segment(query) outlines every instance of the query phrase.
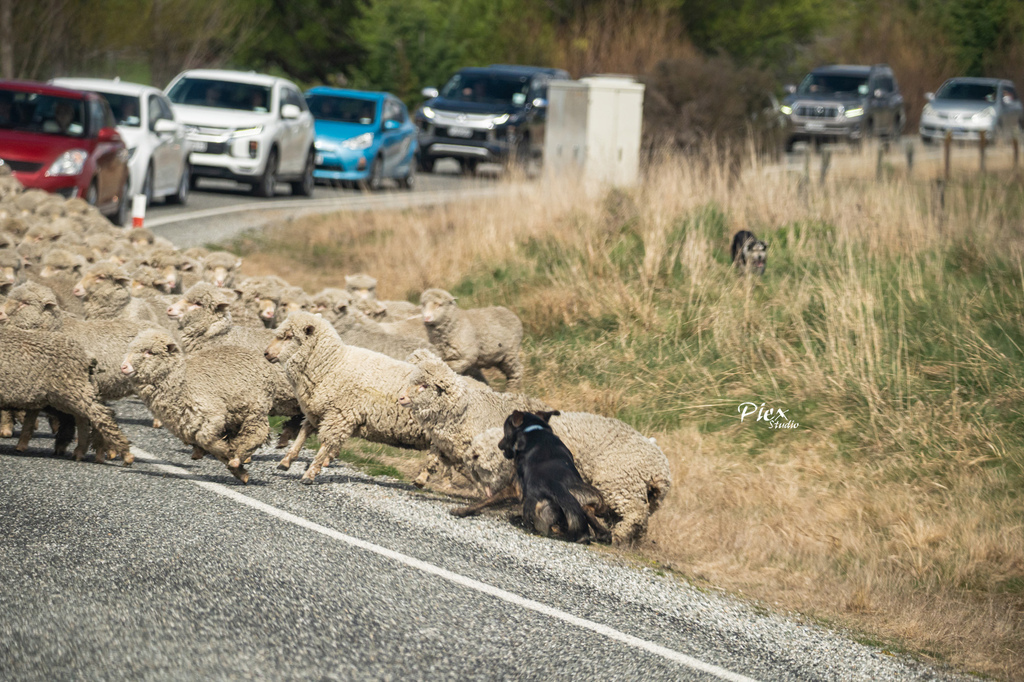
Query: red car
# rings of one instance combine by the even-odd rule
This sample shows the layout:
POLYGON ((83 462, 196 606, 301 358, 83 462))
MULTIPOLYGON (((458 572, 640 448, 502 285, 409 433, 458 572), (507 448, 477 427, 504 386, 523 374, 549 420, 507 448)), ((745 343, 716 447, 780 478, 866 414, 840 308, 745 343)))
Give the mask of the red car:
POLYGON ((102 96, 33 82, 0 80, 0 160, 11 167, 15 177, 26 187, 43 189, 69 198, 80 197, 96 206, 116 224, 125 225, 129 208, 128 193, 129 181, 127 149, 115 127, 115 121, 109 106, 102 96))

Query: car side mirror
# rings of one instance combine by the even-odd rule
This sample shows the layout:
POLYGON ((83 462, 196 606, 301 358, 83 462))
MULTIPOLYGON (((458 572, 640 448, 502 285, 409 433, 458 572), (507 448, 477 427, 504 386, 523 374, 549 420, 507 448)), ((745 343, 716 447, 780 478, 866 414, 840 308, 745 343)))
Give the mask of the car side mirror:
POLYGON ((160 134, 171 134, 177 132, 179 128, 178 124, 174 121, 166 118, 161 118, 154 123, 153 132, 160 134))
POLYGON ((290 120, 299 118, 302 110, 297 105, 291 104, 284 104, 281 108, 281 118, 290 120))
POLYGON ((383 126, 383 130, 388 131, 395 130, 400 127, 400 122, 392 119, 393 120, 388 120, 384 121, 383 126))
POLYGON ((797 90, 797 88, 795 84, 788 84, 784 86, 784 91, 788 94, 795 94, 797 90))
POLYGON ((536 97, 532 102, 532 106, 536 108, 546 108, 548 105, 548 99, 541 97, 536 97))
POLYGON ((97 140, 101 142, 121 142, 122 139, 116 129, 112 127, 104 127, 99 130, 97 134, 97 140))
POLYGON ((926 92, 924 96, 926 100, 930 102, 934 100, 935 96, 936 95, 932 92, 926 92))
POLYGON ((439 96, 439 92, 437 88, 431 87, 426 87, 421 90, 421 95, 427 99, 431 99, 435 98, 439 96))

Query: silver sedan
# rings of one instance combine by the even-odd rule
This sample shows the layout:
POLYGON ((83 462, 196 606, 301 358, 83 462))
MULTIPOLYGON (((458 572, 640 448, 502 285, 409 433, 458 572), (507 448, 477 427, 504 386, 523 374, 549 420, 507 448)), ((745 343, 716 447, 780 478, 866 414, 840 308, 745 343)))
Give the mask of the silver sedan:
POLYGON ((922 112, 919 131, 922 141, 927 143, 944 138, 947 132, 951 132, 954 140, 963 141, 978 141, 983 130, 989 142, 1009 138, 1020 131, 1024 122, 1024 110, 1014 84, 1009 80, 981 78, 955 78, 946 81, 936 93, 926 93, 928 101, 922 112))

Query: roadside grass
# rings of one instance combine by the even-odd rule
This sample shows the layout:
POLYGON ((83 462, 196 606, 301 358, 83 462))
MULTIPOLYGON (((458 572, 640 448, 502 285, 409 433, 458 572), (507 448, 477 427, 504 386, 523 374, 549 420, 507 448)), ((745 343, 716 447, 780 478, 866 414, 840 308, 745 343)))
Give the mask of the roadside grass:
MULTIPOLYGON (((1024 185, 995 175, 946 188, 942 210, 930 183, 908 183, 897 174, 884 184, 855 177, 808 188, 786 173, 766 173, 753 161, 738 175, 711 157, 655 161, 642 185, 628 190, 589 190, 565 180, 527 185, 499 198, 440 208, 305 218, 238 239, 227 247, 245 256, 244 274, 275 273, 311 291, 343 282, 343 275, 365 270, 378 278, 380 297, 415 300, 419 290, 438 285, 454 292, 463 307, 506 305, 524 321, 525 390, 562 409, 588 410, 622 419, 656 439, 670 460, 675 486, 634 551, 695 579, 862 633, 862 637, 1007 680, 1024 675, 1024 185), (729 264, 729 239, 737 229, 750 229, 769 242, 768 270, 763 278, 740 277, 729 264), (782 410, 799 428, 775 429, 738 413, 742 402, 782 410)), ((424 454, 359 454, 413 475, 424 454)))

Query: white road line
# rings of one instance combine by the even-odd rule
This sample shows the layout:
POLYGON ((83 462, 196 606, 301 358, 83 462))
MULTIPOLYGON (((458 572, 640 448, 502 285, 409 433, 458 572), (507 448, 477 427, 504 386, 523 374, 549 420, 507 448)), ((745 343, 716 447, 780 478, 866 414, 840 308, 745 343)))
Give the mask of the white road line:
MULTIPOLYGON (((397 562, 456 584, 521 607, 591 631, 629 646, 649 652, 690 668, 730 682, 755 682, 755 680, 637 637, 622 632, 608 626, 575 616, 564 611, 447 570, 417 559, 329 528, 256 500, 222 484, 192 479, 182 479, 212 492, 291 524, 311 530, 347 544, 391 559, 397 562)), ((148 452, 132 447, 137 461, 147 462, 163 472, 178 476, 189 473, 186 469, 164 462, 148 452)))

